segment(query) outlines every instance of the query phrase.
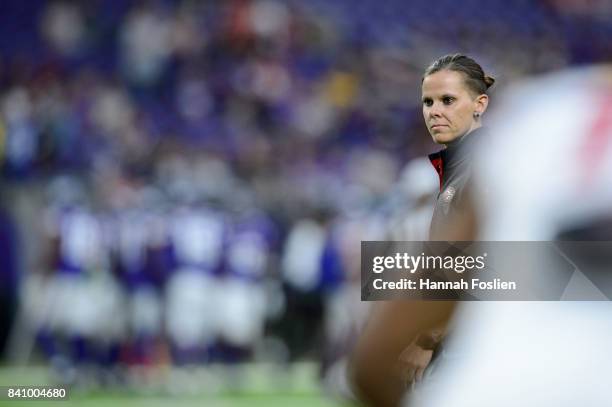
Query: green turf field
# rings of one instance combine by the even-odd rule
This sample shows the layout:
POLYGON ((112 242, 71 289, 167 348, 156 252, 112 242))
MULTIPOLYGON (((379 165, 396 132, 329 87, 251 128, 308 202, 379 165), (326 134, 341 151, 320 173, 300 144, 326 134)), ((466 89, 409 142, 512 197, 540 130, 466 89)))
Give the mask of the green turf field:
MULTIPOLYGON (((159 407, 164 406, 177 407, 208 406, 212 407, 249 406, 341 407, 350 405, 330 398, 322 394, 316 376, 316 365, 306 363, 294 365, 286 369, 281 369, 268 365, 247 365, 239 369, 230 370, 222 366, 184 370, 170 369, 143 383, 126 385, 119 388, 101 388, 94 386, 87 388, 71 388, 69 401, 14 401, 0 400, 0 406, 13 406, 20 407, 48 405, 59 407, 70 406, 96 407, 101 406, 136 407, 159 407)), ((12 368, 2 367, 0 371, 0 386, 15 385, 47 385, 54 384, 54 377, 47 367, 12 368)))
POLYGON ((59 407, 77 406, 92 407, 112 406, 123 407, 160 407, 164 406, 181 407, 207 406, 214 407, 235 407, 250 406, 254 407, 265 406, 318 407, 334 407, 343 405, 336 402, 329 400, 318 394, 304 395, 277 394, 259 395, 253 395, 243 394, 245 395, 204 397, 189 398, 175 397, 156 398, 143 396, 137 397, 105 395, 107 396, 97 395, 73 397, 68 401, 0 401, 0 406, 33 407, 48 404, 59 407))

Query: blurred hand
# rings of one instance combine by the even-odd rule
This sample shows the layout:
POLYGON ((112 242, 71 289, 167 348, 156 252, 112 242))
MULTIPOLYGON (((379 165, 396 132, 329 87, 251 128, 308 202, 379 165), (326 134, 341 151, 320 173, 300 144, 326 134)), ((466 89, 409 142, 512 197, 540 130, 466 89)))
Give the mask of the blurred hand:
POLYGON ((435 329, 419 335, 414 342, 409 345, 399 356, 400 367, 404 381, 409 388, 423 379, 424 372, 429 365, 432 359, 434 351, 443 338, 443 329, 435 329))
POLYGON ((408 388, 412 387, 416 383, 422 380, 424 372, 431 361, 433 354, 433 350, 423 349, 415 343, 412 343, 402 352, 399 358, 400 366, 402 373, 402 377, 408 388))

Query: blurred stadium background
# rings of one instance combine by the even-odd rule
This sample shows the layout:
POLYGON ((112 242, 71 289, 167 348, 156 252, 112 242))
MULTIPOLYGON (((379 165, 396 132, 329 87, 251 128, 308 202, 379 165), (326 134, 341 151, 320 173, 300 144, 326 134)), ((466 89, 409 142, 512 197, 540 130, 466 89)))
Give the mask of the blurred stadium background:
POLYGON ((522 77, 586 62, 611 60, 612 6, 608 1, 552 0, 432 1, 366 0, 87 1, 3 0, 0 11, 0 384, 70 384, 76 404, 164 405, 170 400, 178 405, 344 405, 347 392, 341 375, 344 358, 368 309, 359 299, 360 240, 425 239, 438 178, 421 157, 435 149, 422 122, 419 96, 421 71, 435 58, 448 52, 468 52, 498 79, 498 88, 522 77))

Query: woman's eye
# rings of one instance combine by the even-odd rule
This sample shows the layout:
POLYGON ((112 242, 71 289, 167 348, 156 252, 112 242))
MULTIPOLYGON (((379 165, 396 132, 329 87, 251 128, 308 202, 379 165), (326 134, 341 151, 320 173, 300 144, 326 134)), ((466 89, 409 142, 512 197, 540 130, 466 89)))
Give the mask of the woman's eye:
POLYGON ((447 97, 443 98, 443 103, 446 105, 450 105, 454 100, 454 98, 450 97, 447 97))
POLYGON ((423 101, 423 104, 428 107, 432 106, 433 102, 432 100, 428 99, 427 99, 423 101))

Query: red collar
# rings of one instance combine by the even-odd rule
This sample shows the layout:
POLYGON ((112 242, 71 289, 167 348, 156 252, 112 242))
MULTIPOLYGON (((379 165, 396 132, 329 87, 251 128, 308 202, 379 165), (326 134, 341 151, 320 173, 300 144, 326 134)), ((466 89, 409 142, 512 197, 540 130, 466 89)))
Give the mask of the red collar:
POLYGON ((434 153, 428 155, 430 162, 431 162, 439 176, 440 188, 441 190, 443 182, 444 164, 441 151, 438 152, 434 153))

